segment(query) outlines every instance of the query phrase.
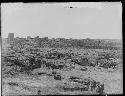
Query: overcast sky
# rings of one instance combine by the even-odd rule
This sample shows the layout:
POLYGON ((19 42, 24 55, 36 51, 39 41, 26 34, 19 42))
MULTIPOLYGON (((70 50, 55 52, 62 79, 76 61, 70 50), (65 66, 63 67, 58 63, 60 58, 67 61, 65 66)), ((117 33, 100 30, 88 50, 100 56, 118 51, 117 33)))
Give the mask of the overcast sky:
POLYGON ((122 10, 121 3, 119 2, 113 2, 107 3, 109 2, 104 2, 102 3, 26 3, 2 3, 2 8, 1 13, 2 13, 1 17, 2 19, 1 25, 2 29, 1 29, 3 37, 7 37, 8 33, 14 33, 16 38, 17 37, 25 37, 29 36, 34 37, 36 36, 54 38, 73 38, 80 39, 78 38, 85 39, 83 38, 102 39, 121 39, 122 37, 122 10), (70 6, 75 7, 73 8, 69 8, 70 6))

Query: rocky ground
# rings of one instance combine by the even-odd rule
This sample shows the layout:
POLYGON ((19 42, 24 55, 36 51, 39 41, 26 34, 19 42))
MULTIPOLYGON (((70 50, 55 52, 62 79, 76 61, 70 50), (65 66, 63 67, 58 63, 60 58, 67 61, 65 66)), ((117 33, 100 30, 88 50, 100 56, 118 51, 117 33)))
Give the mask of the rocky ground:
POLYGON ((48 71, 44 69, 44 71, 41 67, 41 69, 38 69, 34 70, 34 74, 37 74, 35 75, 31 75, 29 76, 22 74, 19 75, 11 78, 3 78, 2 81, 2 92, 3 96, 10 95, 38 95, 42 94, 43 95, 52 94, 56 95, 63 94, 68 94, 72 95, 77 94, 97 94, 97 92, 94 92, 96 91, 98 87, 94 89, 94 91, 90 91, 92 90, 92 86, 90 89, 84 89, 85 87, 83 83, 79 83, 86 80, 99 82, 100 86, 102 84, 104 84, 104 93, 98 93, 100 94, 121 94, 123 90, 122 87, 123 86, 122 79, 122 74, 119 70, 112 72, 108 70, 92 68, 91 69, 90 71, 89 67, 87 71, 82 71, 74 69, 75 70, 67 71, 55 70, 56 74, 60 74, 58 75, 61 76, 62 79, 57 78, 52 75, 53 74, 54 74, 52 70, 48 70, 48 71), (38 72, 43 72, 46 74, 41 74, 37 75, 38 72), (74 77, 74 82, 73 80, 74 77), (80 88, 81 86, 81 90, 80 88))
POLYGON ((34 54, 32 51, 28 51, 25 49, 20 52, 20 49, 19 52, 12 50, 12 49, 6 52, 3 52, 3 57, 7 57, 10 61, 3 60, 2 65, 2 94, 3 96, 14 95, 63 95, 78 95, 83 94, 81 95, 96 94, 122 94, 123 92, 123 84, 122 55, 122 51, 95 49, 71 49, 56 49, 53 53, 53 49, 47 48, 49 49, 41 49, 34 54), (30 66, 33 69, 27 74, 25 73, 30 66), (15 75, 13 76, 8 75, 9 73, 13 73, 13 71, 15 75), (20 66, 20 67, 19 66, 19 64, 25 65, 25 67, 20 66), (63 68, 58 68, 56 67, 60 66, 63 68), (29 61, 28 60, 28 56, 30 56, 29 61), (26 61, 26 62, 20 63, 22 61, 26 61), (12 61, 16 60, 15 61, 17 62, 10 62, 12 61), (116 64, 116 68, 113 67, 116 64), (35 64, 37 66, 32 66, 35 64), (110 66, 111 64, 113 66, 111 67, 110 66), (18 60, 15 59, 18 58, 18 60), (27 61, 29 62, 28 64, 27 61), (108 64, 110 65, 105 65, 108 64), (21 67, 22 71, 20 68, 21 67))

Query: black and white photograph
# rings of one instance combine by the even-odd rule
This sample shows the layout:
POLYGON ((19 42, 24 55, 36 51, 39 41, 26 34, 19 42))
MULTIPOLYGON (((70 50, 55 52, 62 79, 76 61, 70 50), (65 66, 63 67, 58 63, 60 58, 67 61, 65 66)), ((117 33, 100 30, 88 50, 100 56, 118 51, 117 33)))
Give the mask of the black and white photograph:
POLYGON ((1 3, 1 55, 1 90, 2 96, 8 96, 47 95, 98 95, 119 94, 123 94, 123 61, 122 20, 122 2, 50 2, 52 3, 47 2, 31 3, 15 2, 17 3, 1 3))

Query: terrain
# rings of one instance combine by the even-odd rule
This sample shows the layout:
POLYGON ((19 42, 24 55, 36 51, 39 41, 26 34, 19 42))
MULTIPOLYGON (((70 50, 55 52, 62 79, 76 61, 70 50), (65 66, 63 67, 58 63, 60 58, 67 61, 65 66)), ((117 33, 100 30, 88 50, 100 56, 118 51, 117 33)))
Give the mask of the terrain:
MULTIPOLYGON (((68 47, 64 47, 65 43, 62 47, 58 47, 63 43, 60 43, 56 45, 53 45, 57 47, 53 47, 48 43, 52 41, 44 41, 47 42, 45 47, 36 47, 35 43, 32 44, 25 40, 22 40, 22 41, 10 44, 6 44, 4 43, 2 47, 2 92, 3 96, 10 95, 65 95, 73 95, 78 94, 76 95, 101 94, 122 94, 123 92, 123 76, 123 72, 122 51, 122 46, 119 45, 118 44, 106 47, 101 47, 99 49, 98 44, 94 47, 91 47, 93 43, 85 46, 83 47, 82 43, 76 42, 76 45, 80 44, 80 46, 78 47, 72 47, 73 45, 69 46, 70 44, 68 43, 68 47), (118 45, 118 49, 117 47, 116 49, 116 45, 118 45)), ((116 42, 114 43, 118 43, 118 41, 116 42)), ((104 46, 107 46, 105 45, 101 44, 104 46)), ((73 39, 72 42, 74 42, 73 39)))

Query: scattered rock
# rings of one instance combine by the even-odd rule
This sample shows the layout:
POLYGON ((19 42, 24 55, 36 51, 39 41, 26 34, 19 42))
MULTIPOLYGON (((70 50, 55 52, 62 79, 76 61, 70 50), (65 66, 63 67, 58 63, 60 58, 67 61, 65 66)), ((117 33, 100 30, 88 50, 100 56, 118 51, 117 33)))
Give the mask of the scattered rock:
POLYGON ((61 75, 55 75, 54 78, 56 80, 62 80, 62 79, 61 75))

